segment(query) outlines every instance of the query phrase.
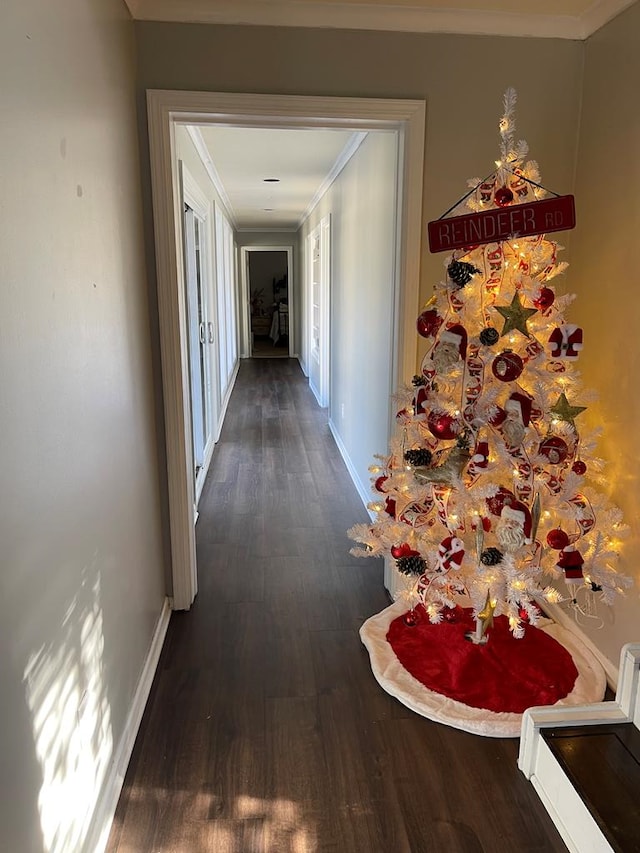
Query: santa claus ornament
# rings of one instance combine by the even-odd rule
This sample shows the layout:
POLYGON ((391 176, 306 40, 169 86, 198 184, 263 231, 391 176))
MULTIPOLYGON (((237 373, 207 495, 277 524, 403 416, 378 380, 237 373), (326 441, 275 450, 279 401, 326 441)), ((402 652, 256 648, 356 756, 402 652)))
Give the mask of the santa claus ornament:
POLYGON ((549 337, 550 355, 551 359, 576 359, 583 346, 583 330, 575 324, 564 324, 555 328, 549 337))
POLYGON ((432 361, 438 373, 445 373, 454 365, 461 360, 466 359, 467 341, 467 333, 464 327, 459 324, 454 324, 441 333, 437 344, 432 355, 432 361))
POLYGON ((504 410, 506 416, 501 426, 502 433, 508 446, 512 448, 519 447, 522 443, 525 437, 526 429, 529 425, 531 417, 532 405, 532 400, 525 394, 518 392, 514 392, 505 403, 504 410))
POLYGON ((526 544, 531 544, 531 537, 532 523, 530 511, 523 503, 517 501, 509 505, 505 505, 502 510, 499 521, 496 527, 496 536, 501 547, 508 553, 513 553, 526 544))
POLYGON ((577 588, 583 584, 584 577, 582 567, 584 563, 584 559, 574 545, 568 545, 560 552, 557 564, 558 568, 562 569, 566 583, 572 594, 572 600, 575 600, 577 588))
POLYGON ((436 559, 436 565, 435 569, 437 573, 443 574, 454 568, 459 568, 463 560, 465 552, 462 540, 454 536, 450 536, 443 539, 439 546, 436 559))

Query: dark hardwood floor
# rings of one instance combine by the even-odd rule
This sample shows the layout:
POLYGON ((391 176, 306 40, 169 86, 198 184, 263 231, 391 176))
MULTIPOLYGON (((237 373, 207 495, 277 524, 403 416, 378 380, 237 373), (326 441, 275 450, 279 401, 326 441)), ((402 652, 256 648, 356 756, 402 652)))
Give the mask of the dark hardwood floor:
POLYGON ((381 853, 547 853, 566 849, 530 784, 516 769, 518 741, 483 738, 430 722, 408 710, 381 689, 371 674, 368 655, 357 635, 363 621, 389 604, 382 582, 381 562, 351 558, 346 529, 368 518, 326 425, 326 413, 318 408, 296 360, 258 359, 243 362, 201 501, 197 532, 200 591, 191 612, 173 612, 161 659, 112 828, 107 853, 381 853))

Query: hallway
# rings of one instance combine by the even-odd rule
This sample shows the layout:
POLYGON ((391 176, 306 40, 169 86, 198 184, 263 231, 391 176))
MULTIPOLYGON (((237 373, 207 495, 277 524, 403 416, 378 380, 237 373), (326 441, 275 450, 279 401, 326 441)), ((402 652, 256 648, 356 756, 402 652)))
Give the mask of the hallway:
POLYGON ((417 716, 386 694, 375 681, 357 631, 364 620, 390 603, 382 585, 382 564, 350 557, 346 529, 368 518, 326 424, 326 411, 318 408, 296 359, 254 359, 242 363, 202 497, 197 528, 199 592, 191 612, 174 612, 113 825, 107 853, 482 853, 559 853, 566 849, 533 790, 516 768, 518 741, 481 738, 439 725, 417 716))

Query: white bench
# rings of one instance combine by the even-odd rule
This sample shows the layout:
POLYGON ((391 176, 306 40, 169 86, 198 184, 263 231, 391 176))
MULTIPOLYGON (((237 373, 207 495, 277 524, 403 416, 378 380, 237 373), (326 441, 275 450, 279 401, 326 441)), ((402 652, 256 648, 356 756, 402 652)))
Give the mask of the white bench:
POLYGON ((543 737, 543 730, 552 728, 587 727, 630 723, 640 730, 640 643, 625 645, 621 653, 618 684, 615 700, 574 707, 553 706, 530 708, 523 716, 518 767, 532 783, 571 853, 610 853, 614 849, 567 776, 564 770, 543 737))

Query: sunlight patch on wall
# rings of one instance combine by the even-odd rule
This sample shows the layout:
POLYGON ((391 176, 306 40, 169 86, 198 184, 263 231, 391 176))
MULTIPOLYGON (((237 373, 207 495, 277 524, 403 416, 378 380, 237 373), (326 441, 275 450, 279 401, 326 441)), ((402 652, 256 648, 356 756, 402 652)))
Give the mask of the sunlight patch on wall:
POLYGON ((38 799, 41 824, 46 853, 64 853, 81 850, 89 829, 94 810, 113 750, 110 710, 103 688, 102 658, 104 646, 102 613, 100 607, 100 584, 98 578, 91 584, 85 579, 64 617, 58 643, 45 646, 30 656, 24 675, 27 700, 32 716, 33 736, 43 780, 38 799))

